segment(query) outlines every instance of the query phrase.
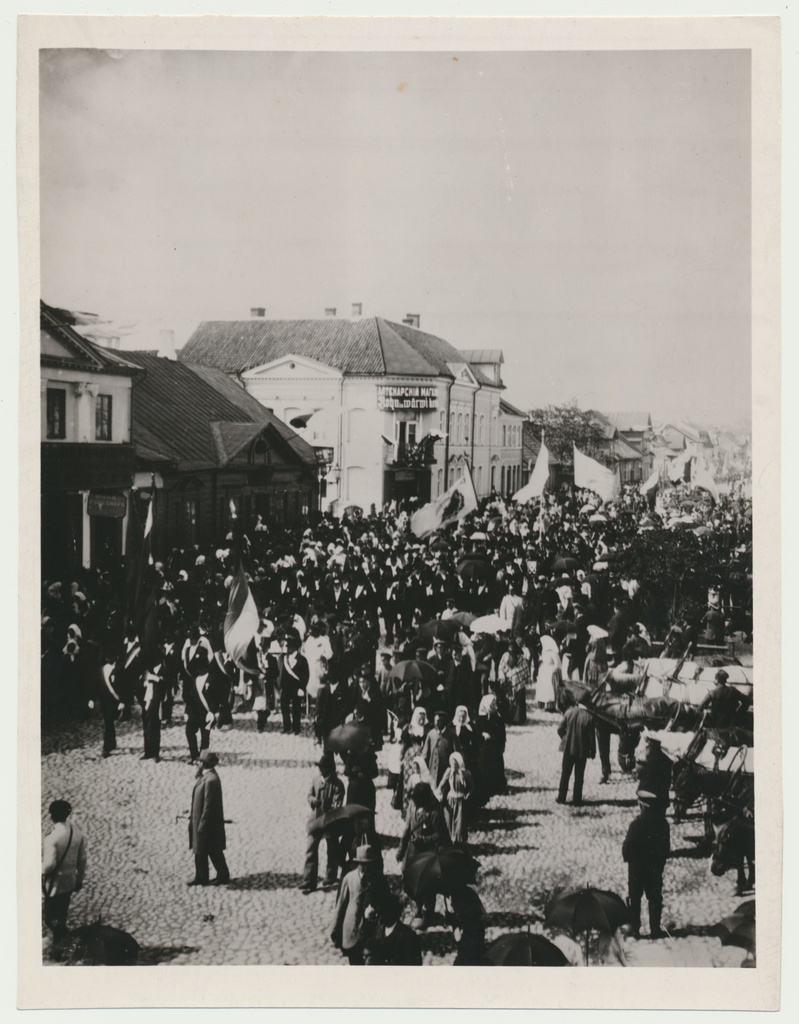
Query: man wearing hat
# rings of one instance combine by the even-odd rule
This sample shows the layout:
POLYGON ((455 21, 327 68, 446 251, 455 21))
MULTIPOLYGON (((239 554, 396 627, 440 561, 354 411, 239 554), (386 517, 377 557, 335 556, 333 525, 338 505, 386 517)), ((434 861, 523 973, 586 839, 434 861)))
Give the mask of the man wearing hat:
POLYGON ((590 694, 584 694, 578 703, 568 708, 558 729, 558 733, 561 737, 562 767, 557 803, 565 804, 572 772, 574 771, 573 806, 581 806, 584 775, 587 760, 596 757, 596 744, 594 724, 594 718, 585 706, 590 701, 590 694))
POLYGON ((375 910, 377 925, 374 938, 369 941, 366 948, 366 963, 371 966, 422 966, 422 956, 420 939, 414 930, 401 921, 401 903, 399 897, 389 892, 384 898, 377 903, 375 910))
POLYGON ((283 720, 283 733, 299 734, 301 730, 301 719, 302 707, 309 680, 310 672, 307 660, 300 652, 300 638, 296 630, 290 629, 286 632, 285 643, 285 653, 278 657, 279 668, 278 687, 281 697, 281 709, 283 720))
POLYGON ((732 727, 742 724, 739 720, 748 703, 745 697, 736 689, 728 685, 729 674, 723 669, 719 669, 716 674, 714 689, 708 693, 699 706, 700 712, 706 712, 705 725, 719 729, 732 727))
POLYGON ((629 827, 622 848, 622 856, 628 867, 628 904, 630 911, 631 932, 635 937, 639 937, 641 920, 641 903, 644 893, 648 901, 650 938, 655 939, 663 938, 666 933, 661 929, 663 873, 670 850, 670 830, 659 797, 655 794, 639 788, 637 795, 640 811, 629 827))
POLYGON ((336 948, 341 950, 351 965, 364 965, 364 947, 369 931, 366 909, 385 897, 388 887, 382 871, 382 858, 376 846, 367 843, 357 847, 354 861, 357 866, 343 877, 336 905, 331 940, 336 948))
POLYGON ((194 851, 195 877, 187 882, 188 886, 225 885, 231 880, 224 853, 226 840, 221 782, 215 770, 219 760, 215 753, 207 750, 201 753, 195 782, 192 794, 189 828, 190 849, 194 851), (209 857, 217 873, 215 879, 209 883, 209 857))

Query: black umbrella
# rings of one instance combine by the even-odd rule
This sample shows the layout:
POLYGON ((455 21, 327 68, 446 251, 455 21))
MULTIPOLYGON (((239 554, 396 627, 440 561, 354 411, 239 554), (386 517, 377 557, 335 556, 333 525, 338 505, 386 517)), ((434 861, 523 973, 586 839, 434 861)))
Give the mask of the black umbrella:
POLYGON ((367 815, 373 817, 375 812, 367 807, 357 804, 349 804, 331 810, 309 822, 307 826, 307 834, 323 833, 338 834, 344 831, 347 824, 356 818, 367 815))
POLYGON ((574 557, 562 555, 558 555, 552 565, 552 571, 568 572, 576 570, 580 568, 580 562, 576 559, 574 557))
POLYGON ((620 926, 629 920, 629 911, 624 901, 615 893, 590 887, 568 891, 555 896, 547 906, 545 919, 548 927, 563 930, 576 937, 581 934, 585 934, 585 961, 587 966, 590 934, 593 931, 612 936, 620 926))
POLYGON ((541 934, 532 934, 528 931, 504 934, 492 941, 487 948, 487 956, 496 966, 536 966, 553 967, 570 966, 568 958, 555 944, 541 934))
POLYGON ((469 556, 460 560, 457 565, 456 570, 457 574, 463 579, 475 579, 487 582, 496 580, 496 570, 490 562, 482 558, 469 556))
POLYGON ((460 623, 452 619, 445 620, 441 619, 435 619, 422 624, 417 630, 419 638, 427 640, 434 639, 441 639, 451 642, 456 638, 462 627, 460 623))
POLYGON ((354 723, 346 723, 333 729, 326 738, 324 746, 326 751, 333 752, 356 751, 362 752, 368 750, 371 745, 371 737, 369 731, 363 727, 354 723))
POLYGON ((546 923, 548 927, 564 930, 575 937, 584 932, 595 931, 612 936, 617 929, 629 919, 628 909, 623 899, 615 893, 590 887, 563 892, 552 899, 546 909, 546 923))
POLYGON ((412 859, 406 866, 404 873, 404 884, 406 893, 418 902, 434 892, 450 893, 474 882, 479 862, 457 847, 441 847, 435 850, 422 853, 412 859))
POLYGON ((390 670, 389 677, 392 682, 396 681, 400 683, 411 682, 420 682, 437 684, 438 678, 436 670, 433 666, 423 660, 410 659, 399 662, 390 670))

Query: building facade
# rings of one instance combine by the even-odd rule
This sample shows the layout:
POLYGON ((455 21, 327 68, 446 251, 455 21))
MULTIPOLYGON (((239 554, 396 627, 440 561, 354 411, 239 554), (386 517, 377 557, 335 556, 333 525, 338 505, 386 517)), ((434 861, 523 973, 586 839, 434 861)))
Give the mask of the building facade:
POLYGON ((92 566, 124 556, 130 492, 134 471, 134 452, 131 442, 132 388, 142 374, 135 364, 88 341, 76 331, 71 313, 40 303, 41 459, 41 542, 42 572, 45 578, 60 578, 78 568, 92 566))
POLYGON ((313 446, 325 466, 323 506, 338 513, 355 504, 365 510, 414 498, 423 503, 441 494, 461 472, 470 469, 479 497, 500 489, 504 459, 521 461, 521 446, 504 451, 500 421, 501 380, 498 363, 489 365, 490 376, 449 343, 407 322, 399 324, 376 318, 270 321, 256 316, 247 321, 201 323, 180 353, 180 359, 213 367, 236 378, 253 397, 313 446))

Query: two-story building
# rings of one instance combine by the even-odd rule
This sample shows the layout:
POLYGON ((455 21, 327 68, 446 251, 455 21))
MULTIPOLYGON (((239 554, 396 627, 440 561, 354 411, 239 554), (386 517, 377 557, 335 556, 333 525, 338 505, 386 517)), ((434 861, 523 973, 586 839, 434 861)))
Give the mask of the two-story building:
POLYGON ((325 506, 339 513, 352 504, 364 509, 413 498, 423 503, 441 494, 462 470, 469 467, 479 496, 500 488, 503 451, 500 425, 501 351, 478 365, 446 341, 419 329, 417 317, 398 324, 378 317, 346 319, 330 316, 320 320, 274 321, 265 319, 257 307, 251 320, 203 322, 180 351, 180 360, 214 367, 236 378, 252 396, 307 440, 327 463, 325 506))
POLYGON ((129 496, 134 472, 134 452, 131 442, 131 399, 133 383, 142 375, 138 367, 117 353, 100 348, 77 333, 72 314, 40 302, 41 458, 41 540, 42 572, 45 578, 62 578, 79 567, 89 567, 120 558, 124 553, 129 496))

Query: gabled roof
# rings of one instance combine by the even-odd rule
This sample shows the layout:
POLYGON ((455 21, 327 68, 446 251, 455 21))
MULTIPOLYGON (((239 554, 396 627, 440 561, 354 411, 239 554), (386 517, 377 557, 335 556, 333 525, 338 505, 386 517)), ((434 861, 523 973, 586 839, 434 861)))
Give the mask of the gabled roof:
POLYGON ((129 359, 147 373, 133 391, 132 440, 140 459, 160 456, 178 464, 181 469, 218 468, 226 464, 265 429, 270 429, 280 441, 287 443, 301 461, 316 465, 315 453, 310 446, 223 373, 163 358, 148 352, 125 353, 129 359))
POLYGON ((473 349, 469 350, 461 350, 463 358, 470 363, 487 364, 504 363, 504 355, 502 349, 473 349))
POLYGON ((596 410, 591 409, 586 412, 596 426, 598 431, 605 440, 612 440, 615 436, 617 432, 617 428, 606 415, 596 410))
POLYGON ((620 433, 614 439, 613 444, 615 457, 626 460, 631 459, 639 460, 643 458, 642 453, 625 439, 620 433))
POLYGON ((610 412, 604 414, 609 421, 621 432, 644 432, 652 429, 651 415, 647 412, 635 411, 633 412, 610 412))
POLYGON ((503 398, 500 398, 500 412, 508 415, 521 417, 525 420, 527 420, 527 414, 517 408, 503 398))
POLYGON ((42 365, 57 366, 86 370, 91 372, 117 374, 129 376, 138 374, 139 370, 135 364, 115 352, 102 348, 80 335, 74 327, 75 315, 65 310, 57 309, 40 300, 40 329, 50 335, 72 354, 72 358, 59 358, 58 356, 42 353, 41 358, 42 365))
MULTIPOLYGON (((540 435, 535 434, 535 427, 528 421, 524 422, 522 432, 522 456, 524 461, 534 463, 538 456, 541 446, 541 442, 540 435)), ((559 465, 560 461, 554 454, 552 450, 548 447, 548 466, 559 465)))

